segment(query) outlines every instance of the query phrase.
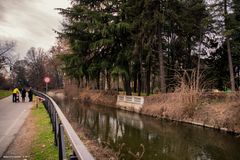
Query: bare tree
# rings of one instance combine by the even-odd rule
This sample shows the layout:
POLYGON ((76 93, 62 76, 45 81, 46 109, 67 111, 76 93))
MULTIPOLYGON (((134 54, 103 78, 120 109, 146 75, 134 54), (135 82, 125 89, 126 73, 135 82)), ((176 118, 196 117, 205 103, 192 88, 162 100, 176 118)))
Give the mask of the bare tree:
POLYGON ((11 55, 12 57, 11 52, 14 48, 16 44, 14 43, 16 42, 10 42, 6 41, 4 42, 0 42, 0 70, 5 66, 3 65, 10 64, 12 63, 11 55))
POLYGON ((23 87, 28 85, 27 76, 27 61, 25 60, 19 60, 15 62, 12 68, 12 81, 16 83, 14 84, 20 87, 23 87))
POLYGON ((36 88, 44 90, 44 84, 43 80, 46 73, 45 70, 46 70, 45 67, 47 57, 46 54, 42 48, 39 48, 37 49, 33 47, 31 48, 30 48, 26 55, 25 59, 27 62, 28 68, 27 72, 29 84, 30 85, 36 88))
POLYGON ((57 59, 55 58, 57 57, 50 57, 47 62, 48 66, 46 69, 48 76, 50 76, 52 84, 51 82, 50 87, 55 88, 62 88, 63 84, 63 73, 61 69, 57 59))

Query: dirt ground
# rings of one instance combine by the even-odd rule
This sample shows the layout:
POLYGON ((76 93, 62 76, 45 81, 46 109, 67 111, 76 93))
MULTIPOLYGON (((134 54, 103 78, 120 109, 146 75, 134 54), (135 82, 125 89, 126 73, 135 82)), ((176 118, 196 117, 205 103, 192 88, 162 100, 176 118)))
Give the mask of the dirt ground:
POLYGON ((29 159, 30 155, 31 143, 32 145, 33 140, 36 135, 36 128, 35 124, 36 120, 31 111, 27 118, 22 127, 16 136, 15 140, 11 143, 7 150, 4 154, 4 156, 9 157, 15 157, 14 159, 18 159, 17 156, 20 159, 29 159))

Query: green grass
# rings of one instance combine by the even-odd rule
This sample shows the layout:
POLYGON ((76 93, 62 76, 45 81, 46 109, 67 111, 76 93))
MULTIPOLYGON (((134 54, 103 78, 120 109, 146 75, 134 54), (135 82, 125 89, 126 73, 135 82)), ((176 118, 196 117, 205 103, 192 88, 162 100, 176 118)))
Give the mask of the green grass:
POLYGON ((5 90, 0 90, 0 99, 10 96, 12 93, 11 91, 5 90))
POLYGON ((36 128, 37 134, 34 140, 33 141, 31 153, 31 159, 38 160, 54 160, 58 159, 58 149, 54 144, 54 135, 52 131, 52 127, 50 121, 50 119, 43 105, 41 103, 37 109, 35 108, 32 110, 33 114, 36 118, 36 128))

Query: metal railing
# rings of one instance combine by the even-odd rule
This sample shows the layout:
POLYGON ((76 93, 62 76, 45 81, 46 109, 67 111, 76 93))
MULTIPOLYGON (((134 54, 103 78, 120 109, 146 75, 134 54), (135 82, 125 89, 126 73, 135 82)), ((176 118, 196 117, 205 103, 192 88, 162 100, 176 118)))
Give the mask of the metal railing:
POLYGON ((62 112, 59 107, 52 98, 45 94, 41 92, 34 90, 34 94, 45 99, 43 102, 46 109, 47 110, 50 117, 53 128, 55 145, 58 146, 59 152, 59 160, 71 159, 84 160, 94 160, 94 158, 89 152, 80 139, 74 130, 71 125, 62 112), (65 144, 64 133, 66 133, 67 137, 68 137, 71 144, 73 150, 73 154, 68 158, 66 156, 65 144))

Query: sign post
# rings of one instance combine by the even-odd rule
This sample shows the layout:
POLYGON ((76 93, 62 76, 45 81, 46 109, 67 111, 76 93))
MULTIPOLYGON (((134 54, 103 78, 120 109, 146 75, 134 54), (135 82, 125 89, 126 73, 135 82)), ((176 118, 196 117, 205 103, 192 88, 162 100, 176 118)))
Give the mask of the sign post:
POLYGON ((44 77, 44 81, 46 85, 46 94, 48 90, 48 83, 50 82, 50 78, 48 77, 44 77))

